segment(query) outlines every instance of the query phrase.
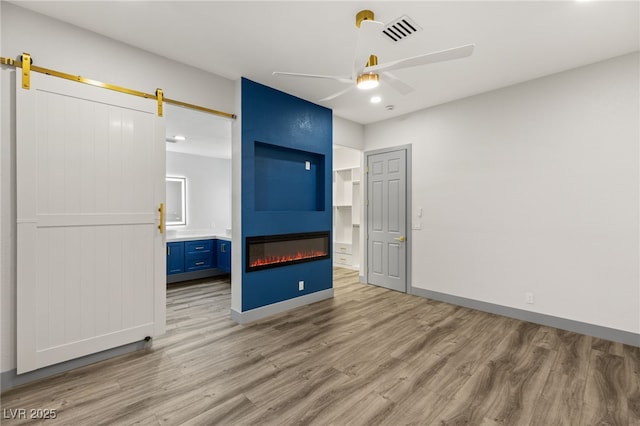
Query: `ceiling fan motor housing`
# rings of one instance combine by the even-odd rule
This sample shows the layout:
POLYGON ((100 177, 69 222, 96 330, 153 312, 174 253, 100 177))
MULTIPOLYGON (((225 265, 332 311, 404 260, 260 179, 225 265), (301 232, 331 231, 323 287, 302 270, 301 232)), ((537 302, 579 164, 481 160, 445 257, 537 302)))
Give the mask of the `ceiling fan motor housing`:
POLYGON ((357 28, 360 28, 360 25, 362 21, 367 20, 374 20, 374 13, 370 10, 363 10, 359 12, 358 12, 356 16, 356 24, 357 28))

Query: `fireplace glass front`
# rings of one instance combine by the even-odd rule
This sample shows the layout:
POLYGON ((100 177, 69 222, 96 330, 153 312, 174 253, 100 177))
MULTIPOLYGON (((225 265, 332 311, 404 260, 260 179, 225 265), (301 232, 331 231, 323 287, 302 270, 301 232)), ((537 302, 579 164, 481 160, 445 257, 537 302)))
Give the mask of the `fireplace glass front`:
POLYGON ((322 232, 286 234, 251 237, 247 237, 246 242, 246 271, 248 272, 306 262, 330 258, 330 231, 324 231, 322 232))

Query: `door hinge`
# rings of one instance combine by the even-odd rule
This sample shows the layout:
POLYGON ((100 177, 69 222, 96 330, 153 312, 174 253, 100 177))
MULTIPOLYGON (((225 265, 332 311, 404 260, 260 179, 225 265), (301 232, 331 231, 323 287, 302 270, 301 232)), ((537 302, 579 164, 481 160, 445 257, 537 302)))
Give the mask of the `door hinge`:
POLYGON ((367 165, 366 170, 367 175, 369 172, 369 168, 367 165))

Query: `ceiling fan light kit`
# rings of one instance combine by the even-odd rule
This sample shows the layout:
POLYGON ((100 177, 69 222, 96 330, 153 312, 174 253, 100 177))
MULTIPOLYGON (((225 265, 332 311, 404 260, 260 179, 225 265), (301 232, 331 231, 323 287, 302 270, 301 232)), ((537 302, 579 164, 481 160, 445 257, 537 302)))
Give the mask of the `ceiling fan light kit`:
POLYGON ((365 90, 369 90, 378 87, 379 83, 379 75, 374 73, 369 74, 362 74, 357 77, 357 85, 358 89, 365 90))
MULTIPOLYGON (((363 90, 369 90, 378 87, 380 78, 379 79, 379 74, 371 72, 369 73, 364 73, 357 76, 356 83, 357 88, 363 90)), ((369 59, 367 63, 366 67, 369 67, 378 65, 378 60, 376 55, 370 55, 369 59)))

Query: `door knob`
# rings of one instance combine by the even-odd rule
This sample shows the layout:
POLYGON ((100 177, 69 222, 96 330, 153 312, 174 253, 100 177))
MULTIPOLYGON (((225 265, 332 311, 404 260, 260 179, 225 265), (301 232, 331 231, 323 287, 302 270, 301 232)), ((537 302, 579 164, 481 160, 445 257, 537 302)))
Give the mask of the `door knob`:
POLYGON ((397 238, 393 238, 398 241, 403 242, 405 241, 405 237, 403 236, 401 236, 397 238))

